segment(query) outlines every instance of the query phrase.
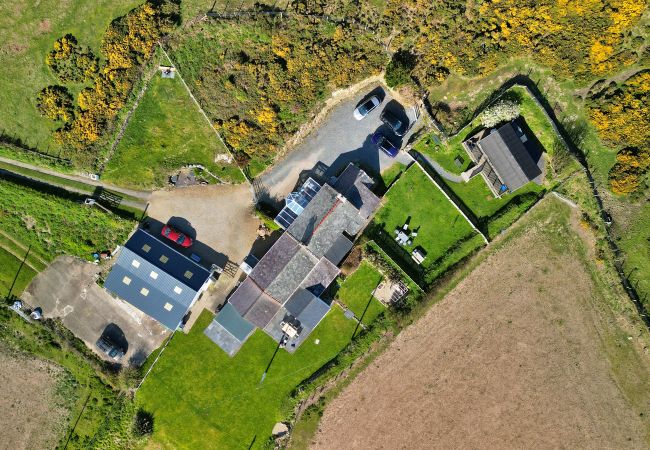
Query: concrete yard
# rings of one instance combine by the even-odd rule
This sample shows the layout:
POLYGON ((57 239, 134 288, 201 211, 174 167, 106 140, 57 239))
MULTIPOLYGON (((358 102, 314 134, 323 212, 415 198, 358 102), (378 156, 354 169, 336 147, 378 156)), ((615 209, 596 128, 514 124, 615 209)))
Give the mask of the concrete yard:
POLYGON ((60 318, 65 326, 86 343, 88 347, 107 360, 109 359, 98 350, 95 344, 105 331, 115 338, 125 340, 128 347, 125 355, 119 363, 139 366, 151 352, 160 346, 170 332, 157 322, 125 302, 114 298, 95 282, 95 276, 100 271, 100 266, 71 257, 64 256, 58 258, 43 272, 34 279, 21 297, 32 307, 41 307, 46 318, 60 318))
POLYGON ((406 108, 393 99, 389 92, 378 85, 374 85, 353 97, 342 102, 332 109, 322 126, 318 127, 284 158, 260 176, 259 181, 263 189, 267 191, 270 198, 278 203, 293 189, 302 172, 311 170, 319 162, 328 166, 327 176, 335 175, 350 162, 358 162, 375 172, 384 171, 397 161, 407 164, 411 161, 410 156, 402 152, 394 159, 389 157, 379 150, 371 141, 371 135, 379 129, 396 145, 405 144, 409 136, 409 132, 401 139, 394 135, 380 120, 380 114, 386 108, 404 120, 408 119, 412 125, 415 120, 415 111, 411 108, 406 108), (354 119, 353 112, 359 103, 375 94, 384 101, 366 117, 359 121, 354 119))

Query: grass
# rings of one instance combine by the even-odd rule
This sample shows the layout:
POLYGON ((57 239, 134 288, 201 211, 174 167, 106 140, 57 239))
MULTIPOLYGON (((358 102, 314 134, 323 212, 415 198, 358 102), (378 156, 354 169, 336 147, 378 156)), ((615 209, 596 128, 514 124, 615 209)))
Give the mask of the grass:
POLYGON ((338 300, 345 304, 355 315, 358 319, 363 316, 362 322, 367 325, 373 322, 386 308, 372 295, 374 289, 381 281, 383 277, 379 271, 366 261, 363 261, 357 270, 343 281, 337 293, 338 300))
POLYGON ((418 230, 418 236, 412 239, 412 244, 403 248, 410 252, 417 247, 421 247, 428 253, 422 265, 427 268, 437 259, 446 254, 449 248, 459 241, 471 237, 475 232, 471 226, 419 167, 411 166, 385 196, 386 202, 374 219, 375 223, 380 224, 387 234, 394 238, 394 230, 401 227, 408 221, 410 230, 418 230))
MULTIPOLYGON (((227 151, 190 97, 179 77, 172 79, 164 79, 156 72, 129 123, 122 139, 102 175, 105 180, 119 185, 134 188, 151 188, 164 186, 169 176, 176 173, 182 166, 190 164, 201 164, 217 177, 225 181, 242 182, 243 176, 235 164, 215 164, 215 155, 228 155, 227 151)), ((209 182, 217 182, 215 178, 207 174, 202 174, 202 178, 209 182)))
MULTIPOLYGON (((637 290, 646 308, 650 308, 650 203, 645 202, 633 207, 634 212, 630 218, 623 231, 616 229, 617 232, 621 237, 618 243, 621 249, 625 253, 626 257, 624 261, 624 270, 637 290)), ((618 224, 614 221, 614 226, 618 228, 618 224)))
MULTIPOLYGON (((6 296, 8 293, 17 272, 22 262, 12 254, 0 247, 0 296, 6 296)), ((33 277, 36 275, 36 272, 26 265, 23 265, 15 284, 12 293, 14 295, 19 296, 28 285, 33 277)))
MULTIPOLYGON (((36 109, 36 94, 45 86, 59 84, 44 63, 46 54, 50 51, 55 40, 67 33, 72 33, 84 47, 89 45, 97 56, 101 37, 111 21, 143 2, 139 0, 101 0, 90 2, 60 2, 53 0, 44 0, 28 4, 24 2, 4 2, 3 14, 0 18, 0 40, 3 44, 3 50, 0 54, 0 64, 3 68, 3 75, 0 79, 0 130, 24 141, 29 145, 53 152, 59 147, 51 140, 50 132, 59 126, 40 116, 36 109)), ((74 90, 79 91, 83 86, 79 85, 74 90)))
POLYGON ((387 188, 397 179, 401 176, 401 174, 405 171, 407 167, 403 164, 396 161, 392 166, 385 170, 381 175, 382 180, 384 184, 387 188))
POLYGON ((355 322, 345 318, 341 309, 334 307, 304 344, 292 355, 282 349, 278 352, 264 382, 260 384, 261 378, 278 344, 259 329, 254 333, 235 356, 231 358, 204 335, 203 331, 213 318, 211 313, 204 311, 188 334, 177 333, 138 392, 137 402, 154 416, 153 442, 163 448, 220 448, 261 447, 267 440, 275 423, 284 419, 281 408, 291 392, 299 383, 340 352, 348 343, 355 328, 355 322))
POLYGON ((81 205, 82 197, 57 190, 45 192, 0 178, 0 229, 7 233, 26 246, 31 244, 34 251, 48 260, 52 260, 60 254, 68 254, 89 259, 92 252, 99 250, 112 249, 119 243, 123 242, 135 223, 104 212, 96 208, 89 208, 81 205))
POLYGON ((79 419, 67 448, 72 449, 88 448, 88 443, 103 424, 117 398, 116 393, 100 375, 100 366, 96 356, 92 355, 82 342, 71 336, 70 332, 61 326, 51 322, 46 324, 29 324, 8 308, 0 308, 0 321, 3 325, 0 329, 0 346, 12 352, 26 353, 32 356, 50 361, 63 367, 70 375, 59 389, 62 398, 66 399, 66 407, 70 412, 68 425, 59 447, 63 446, 75 421, 79 419))

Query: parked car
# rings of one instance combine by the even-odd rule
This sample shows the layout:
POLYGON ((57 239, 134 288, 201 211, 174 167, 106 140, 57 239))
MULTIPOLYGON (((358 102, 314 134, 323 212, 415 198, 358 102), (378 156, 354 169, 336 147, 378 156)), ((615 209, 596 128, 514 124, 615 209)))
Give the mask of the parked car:
POLYGON ((161 234, 165 237, 186 248, 190 247, 193 243, 192 239, 184 234, 178 230, 169 225, 165 225, 162 230, 161 234))
POLYGON ((96 343, 97 348, 103 353, 116 361, 121 359, 124 355, 123 350, 114 344, 109 338, 105 336, 101 336, 96 343))
POLYGON ((389 156, 393 158, 397 156, 399 149, 391 142, 381 132, 377 131, 372 135, 371 139, 373 143, 377 145, 380 150, 381 150, 389 156))
POLYGON ((357 107, 354 112, 354 116, 356 120, 361 120, 369 114, 373 110, 380 105, 381 101, 377 96, 373 96, 357 107))
POLYGON ((393 114, 386 110, 384 110, 380 117, 381 121, 385 123, 389 127, 393 130, 394 133, 400 137, 404 135, 407 129, 407 124, 405 124, 400 120, 393 114))

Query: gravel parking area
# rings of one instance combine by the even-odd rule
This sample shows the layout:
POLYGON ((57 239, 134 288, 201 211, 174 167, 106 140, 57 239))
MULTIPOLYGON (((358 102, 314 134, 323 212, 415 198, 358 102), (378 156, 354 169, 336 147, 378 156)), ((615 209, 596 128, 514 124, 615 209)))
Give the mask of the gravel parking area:
POLYGON ((311 170, 319 162, 329 166, 325 176, 334 175, 350 162, 358 162, 376 172, 384 171, 397 161, 408 164, 411 160, 410 156, 402 152, 394 160, 377 149, 376 145, 371 142, 371 135, 379 129, 397 146, 407 143, 408 133, 401 139, 392 133, 388 127, 381 122, 380 117, 382 111, 386 108, 403 120, 407 120, 412 124, 416 118, 413 108, 405 108, 391 97, 389 92, 378 84, 365 90, 354 97, 342 102, 331 111, 324 124, 313 132, 284 158, 258 178, 260 183, 267 192, 270 198, 279 202, 293 189, 302 172, 311 170), (376 95, 384 101, 366 117, 359 121, 355 120, 353 113, 358 104, 372 96, 376 95))
POLYGON ((119 363, 139 366, 151 352, 160 346, 169 333, 167 329, 154 320, 125 302, 114 298, 94 282, 96 274, 100 271, 100 266, 71 257, 65 256, 58 258, 43 272, 38 275, 23 294, 23 299, 33 307, 41 307, 46 318, 60 318, 65 326, 86 343, 88 347, 104 358, 109 360, 103 353, 99 352, 95 344, 102 334, 107 333, 115 340, 119 341, 127 347, 125 355, 119 363))
MULTIPOLYGON (((238 265, 250 251, 257 236, 257 229, 260 222, 253 214, 252 191, 248 184, 224 185, 194 186, 153 192, 147 214, 158 222, 157 226, 162 228, 162 224, 170 223, 196 241, 185 253, 194 253, 202 257, 204 265, 214 263, 222 267, 228 260, 238 265)), ((152 232, 159 233, 155 224, 152 232)))

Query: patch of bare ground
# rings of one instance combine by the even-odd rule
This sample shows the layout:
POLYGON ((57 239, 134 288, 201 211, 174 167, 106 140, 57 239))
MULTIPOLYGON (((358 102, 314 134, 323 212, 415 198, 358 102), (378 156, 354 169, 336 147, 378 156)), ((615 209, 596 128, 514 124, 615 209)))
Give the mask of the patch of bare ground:
POLYGON ((42 449, 55 448, 64 433, 69 411, 59 404, 56 398, 56 385, 63 375, 63 369, 48 362, 26 356, 13 355, 0 349, 0 418, 0 447, 13 450, 26 449, 42 449))
POLYGON ((556 199, 546 199, 502 241, 492 244, 484 261, 439 303, 435 305, 417 322, 408 328, 326 408, 312 445, 314 449, 351 448, 395 449, 404 448, 647 448, 649 443, 650 366, 647 349, 648 333, 628 314, 628 302, 590 259, 592 243, 579 236, 585 234, 567 206, 556 199), (620 306, 613 313, 612 304, 620 306))

